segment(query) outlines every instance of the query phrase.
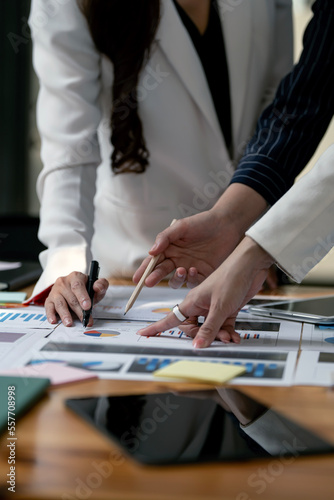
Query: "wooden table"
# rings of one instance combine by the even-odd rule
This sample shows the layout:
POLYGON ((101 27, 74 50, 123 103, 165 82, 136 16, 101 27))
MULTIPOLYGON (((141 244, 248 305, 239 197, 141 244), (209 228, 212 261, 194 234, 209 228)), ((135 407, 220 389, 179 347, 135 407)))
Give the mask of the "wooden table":
MULTIPOLYGON (((99 380, 92 380, 49 390, 47 395, 25 416, 17 422, 16 469, 16 494, 7 491, 6 476, 8 472, 6 440, 5 434, 0 442, 1 483, 0 497, 30 500, 48 499, 169 500, 209 500, 214 499, 243 500, 266 499, 270 500, 293 499, 328 500, 334 498, 334 455, 292 458, 288 463, 276 458, 230 463, 157 467, 138 465, 129 458, 122 455, 119 449, 65 406, 64 399, 80 396, 130 394, 201 388, 206 387, 198 385, 99 380)), ((240 387, 241 390, 303 424, 334 443, 334 391, 326 388, 308 387, 269 388, 265 387, 240 387)), ((275 293, 302 296, 334 293, 334 290, 294 287, 285 287, 275 293)))

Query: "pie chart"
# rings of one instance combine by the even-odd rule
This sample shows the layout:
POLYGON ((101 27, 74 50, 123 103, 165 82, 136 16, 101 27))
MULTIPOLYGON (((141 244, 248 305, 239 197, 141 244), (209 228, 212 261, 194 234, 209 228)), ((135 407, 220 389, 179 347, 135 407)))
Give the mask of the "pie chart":
POLYGON ((120 332, 111 330, 89 330, 84 332, 84 335, 86 335, 90 337, 114 337, 120 335, 120 332))

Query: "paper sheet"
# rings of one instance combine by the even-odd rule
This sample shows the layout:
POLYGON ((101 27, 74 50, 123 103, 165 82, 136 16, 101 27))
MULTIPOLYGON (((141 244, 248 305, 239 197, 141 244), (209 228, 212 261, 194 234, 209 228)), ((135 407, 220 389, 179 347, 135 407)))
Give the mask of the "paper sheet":
POLYGON ((34 329, 44 329, 53 330, 55 327, 55 325, 51 325, 47 320, 44 307, 34 306, 25 307, 19 306, 21 307, 1 308, 0 306, 0 329, 3 327, 15 328, 15 329, 19 328, 34 329))
MULTIPOLYGON (((149 323, 112 320, 95 320, 93 328, 84 329, 78 320, 74 327, 66 328, 61 324, 48 336, 48 342, 41 351, 32 357, 32 362, 64 362, 69 366, 81 368, 96 372, 103 378, 142 380, 153 380, 153 372, 178 360, 200 360, 235 366, 244 366, 246 371, 242 376, 242 384, 261 385, 291 385, 295 365, 299 340, 298 330, 296 324, 292 327, 294 351, 278 347, 277 342, 282 322, 278 321, 279 328, 275 327, 274 339, 268 348, 257 346, 258 339, 254 338, 254 329, 250 330, 253 336, 244 342, 254 343, 253 347, 215 342, 208 348, 202 350, 194 349, 192 339, 183 334, 179 329, 174 329, 149 338, 138 336, 135 332, 149 323)), ((272 333, 263 331, 267 322, 256 322, 256 328, 261 329, 260 333, 272 333)), ((250 316, 247 316, 247 328, 254 327, 249 321, 250 316)))
POLYGON ((311 351, 302 351, 299 358, 294 383, 297 385, 310 385, 330 387, 334 385, 334 352, 327 352, 311 351))
POLYGON ((322 325, 317 325, 304 323, 303 327, 302 338, 301 346, 302 350, 309 350, 327 352, 334 352, 334 325, 330 326, 322 325))
MULTIPOLYGON (((151 323, 146 321, 107 320, 95 319, 92 328, 83 328, 80 322, 76 321, 72 327, 66 327, 61 323, 50 336, 50 340, 62 341, 67 342, 117 344, 133 345, 140 343, 143 349, 147 346, 153 346, 189 349, 193 349, 192 338, 186 335, 183 331, 176 327, 159 333, 155 336, 149 337, 136 335, 138 331, 151 323)), ((264 319, 244 314, 238 316, 236 323, 236 330, 240 335, 241 343, 238 345, 251 350, 266 350, 275 348, 298 351, 302 324, 278 320, 264 319)), ((226 349, 230 344, 224 344, 219 341, 214 341, 208 349, 226 349)))
POLYGON ((51 385, 60 385, 97 378, 97 375, 86 370, 70 367, 63 363, 46 363, 37 363, 26 366, 5 370, 0 370, 0 375, 14 375, 22 377, 31 377, 46 378, 50 379, 51 385))
POLYGON ((167 287, 153 288, 143 288, 138 298, 133 306, 125 316, 124 313, 125 307, 135 287, 125 286, 123 287, 110 287, 106 296, 94 309, 93 316, 99 319, 115 319, 129 321, 129 320, 140 321, 156 321, 165 317, 172 309, 176 304, 182 302, 190 290, 183 288, 179 290, 174 290, 167 287))
POLYGON ((33 356, 37 354, 39 355, 40 349, 48 340, 44 338, 51 332, 48 330, 42 329, 36 330, 38 331, 23 329, 7 329, 3 327, 0 330, 0 369, 5 369, 23 365, 30 360, 33 356))
MULTIPOLYGON (((216 341, 209 348, 201 350, 194 349, 190 338, 177 328, 163 332, 154 337, 143 337, 136 334, 138 330, 149 324, 144 318, 153 317, 157 320, 165 315, 167 311, 153 312, 154 308, 168 309, 167 305, 181 302, 188 291, 187 289, 177 291, 162 287, 151 289, 144 288, 140 296, 144 306, 133 310, 136 321, 132 321, 119 310, 118 319, 95 319, 93 327, 84 329, 80 321, 76 321, 73 327, 67 328, 60 324, 56 328, 48 323, 45 317, 44 309, 33 306, 26 308, 0 310, 0 328, 20 328, 25 335, 32 331, 40 339, 32 344, 27 343, 27 349, 10 358, 15 361, 11 366, 21 366, 30 362, 36 364, 63 362, 67 366, 86 370, 103 378, 137 380, 153 380, 153 371, 180 360, 213 362, 222 365, 244 367, 246 372, 231 382, 253 385, 288 385, 292 384, 302 324, 252 316, 247 312, 241 312, 237 319, 236 328, 241 338, 241 344, 226 344, 216 341)), ((103 308, 110 307, 119 299, 124 307, 134 287, 111 287, 102 305, 95 308, 94 317, 108 315, 103 308)), ((16 347, 13 341, 10 350, 15 353, 16 347)))
POLYGON ((27 294, 24 292, 16 292, 10 291, 6 292, 2 291, 1 293, 0 291, 0 304, 2 308, 4 303, 5 305, 6 306, 15 303, 22 304, 22 303, 26 298, 27 294))

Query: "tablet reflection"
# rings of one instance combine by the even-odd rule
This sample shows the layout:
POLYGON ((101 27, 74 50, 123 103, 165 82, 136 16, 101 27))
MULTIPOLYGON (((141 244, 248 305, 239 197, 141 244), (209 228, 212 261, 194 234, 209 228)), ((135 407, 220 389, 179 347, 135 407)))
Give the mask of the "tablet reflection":
POLYGON ((87 419, 114 440, 129 454, 135 459, 143 463, 155 465, 214 461, 239 460, 276 456, 286 463, 301 455, 333 452, 333 446, 311 432, 239 391, 233 389, 222 388, 209 391, 181 393, 167 393, 127 396, 119 396, 95 398, 68 401, 68 405, 87 419))

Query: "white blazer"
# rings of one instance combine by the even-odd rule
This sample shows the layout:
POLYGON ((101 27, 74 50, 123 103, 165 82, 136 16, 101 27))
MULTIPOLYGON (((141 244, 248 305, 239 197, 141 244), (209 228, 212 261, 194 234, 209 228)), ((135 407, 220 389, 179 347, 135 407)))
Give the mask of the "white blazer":
POLYGON ((310 172, 303 176, 250 230, 246 233, 275 258, 279 266, 299 284, 307 274, 331 249, 334 245, 334 145, 332 145, 320 158, 310 172))
MULTIPOLYGON (((173 218, 180 218, 211 208, 227 186, 243 149, 253 132, 260 111, 271 101, 280 79, 292 68, 292 33, 291 0, 247 0, 232 6, 227 2, 218 2, 225 41, 230 80, 234 155, 231 162, 226 148, 204 72, 191 40, 179 17, 172 0, 161 0, 162 14, 151 56, 141 74, 138 89, 139 109, 144 135, 150 155, 150 165, 144 174, 113 174, 110 167, 110 114, 113 65, 95 49, 85 20, 77 6, 76 0, 61 0, 52 10, 44 0, 33 0, 29 21, 34 45, 33 61, 40 83, 37 117, 42 143, 41 155, 44 167, 39 177, 37 189, 41 204, 41 223, 39 236, 49 249, 40 256, 44 272, 33 293, 39 292, 54 282, 57 277, 75 270, 85 272, 92 256, 101 262, 101 276, 130 277, 147 253, 157 233, 169 225, 173 218)), ((217 50, 217 65, 220 56, 217 50)))

